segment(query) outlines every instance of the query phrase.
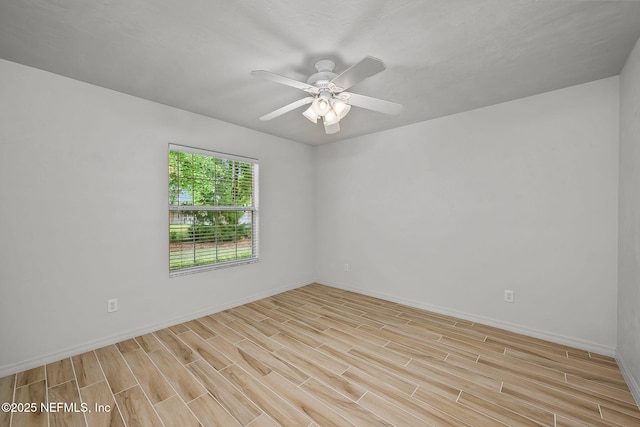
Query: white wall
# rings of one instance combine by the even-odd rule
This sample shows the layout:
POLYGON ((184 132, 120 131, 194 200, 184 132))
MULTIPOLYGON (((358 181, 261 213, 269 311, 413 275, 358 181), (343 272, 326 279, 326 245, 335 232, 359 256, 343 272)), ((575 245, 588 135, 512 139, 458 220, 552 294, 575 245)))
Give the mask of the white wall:
POLYGON ((616 344, 616 310, 618 155, 618 77, 610 78, 317 148, 317 274, 320 282, 421 307, 452 314, 613 355, 616 344), (509 304, 502 301, 505 288, 515 290, 515 303, 509 304), (350 272, 343 271, 344 263, 350 264, 350 272))
POLYGON ((618 339, 617 358, 629 385, 640 406, 640 42, 639 40, 627 61, 620 76, 620 189, 619 212, 618 317, 618 339))
POLYGON ((136 334, 308 283, 313 281, 313 148, 24 66, 0 60, 0 273, 0 377, 8 374, 136 334), (261 263, 169 279, 168 274, 168 142, 259 158, 261 203, 261 263), (105 311, 108 298, 119 298, 119 311, 110 315, 105 311))

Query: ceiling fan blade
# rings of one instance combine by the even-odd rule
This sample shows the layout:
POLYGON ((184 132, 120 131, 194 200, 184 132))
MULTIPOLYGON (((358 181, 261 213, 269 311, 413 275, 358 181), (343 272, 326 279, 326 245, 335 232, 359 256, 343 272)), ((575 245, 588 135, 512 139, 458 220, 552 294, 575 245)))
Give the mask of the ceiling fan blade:
POLYGON ((339 132, 340 130, 339 122, 334 123, 336 124, 328 125, 324 125, 326 135, 327 134, 333 134, 339 132))
POLYGON ((282 84, 304 90, 308 91, 316 89, 315 87, 310 85, 306 83, 297 81, 284 76, 267 71, 261 70, 253 70, 250 75, 257 77, 273 81, 282 84))
POLYGON ((286 113, 300 107, 304 105, 310 104, 314 99, 313 97, 307 97, 284 106, 272 112, 260 117, 260 120, 265 121, 270 120, 286 113))
POLYGON ((351 105, 390 115, 397 115, 402 111, 403 107, 402 105, 380 99, 352 93, 343 93, 343 94, 348 96, 347 103, 351 105))
POLYGON ((332 83, 345 90, 353 86, 361 81, 378 73, 385 69, 384 63, 379 59, 369 56, 367 56, 362 60, 349 68, 330 81, 332 83))

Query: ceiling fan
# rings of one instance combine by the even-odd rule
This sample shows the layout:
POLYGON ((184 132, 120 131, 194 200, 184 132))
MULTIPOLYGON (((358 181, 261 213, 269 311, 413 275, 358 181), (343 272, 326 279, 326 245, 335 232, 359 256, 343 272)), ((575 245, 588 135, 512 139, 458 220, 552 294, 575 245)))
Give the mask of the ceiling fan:
POLYGON ((344 118, 353 106, 392 115, 399 114, 402 110, 402 105, 380 99, 348 92, 346 90, 363 80, 384 70, 385 66, 382 60, 368 56, 340 74, 334 73, 335 62, 328 60, 320 60, 315 65, 317 72, 310 76, 306 83, 291 79, 287 77, 263 70, 253 70, 251 75, 303 90, 308 93, 308 96, 278 109, 261 117, 260 120, 270 120, 300 107, 311 104, 302 114, 313 123, 317 123, 321 118, 327 135, 340 131, 339 121, 344 118))

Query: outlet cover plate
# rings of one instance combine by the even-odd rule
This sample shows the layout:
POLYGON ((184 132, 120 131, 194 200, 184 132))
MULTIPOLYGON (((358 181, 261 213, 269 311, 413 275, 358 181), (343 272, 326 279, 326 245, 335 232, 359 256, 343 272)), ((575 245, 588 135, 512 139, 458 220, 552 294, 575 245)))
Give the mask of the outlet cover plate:
POLYGON ((504 301, 509 303, 513 303, 514 301, 514 291, 512 290, 505 290, 504 293, 504 301))
POLYGON ((116 299, 109 299, 107 305, 107 312, 110 312, 108 313, 114 312, 118 310, 118 300, 116 299))

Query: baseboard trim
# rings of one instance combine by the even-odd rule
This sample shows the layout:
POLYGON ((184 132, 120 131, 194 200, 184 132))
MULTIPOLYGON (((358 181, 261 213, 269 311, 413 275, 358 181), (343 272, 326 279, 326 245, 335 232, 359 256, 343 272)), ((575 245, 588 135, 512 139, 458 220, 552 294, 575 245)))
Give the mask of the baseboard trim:
POLYGON ((547 331, 543 331, 491 318, 434 305, 403 298, 379 292, 358 288, 335 282, 318 280, 317 283, 374 297, 437 313, 442 314, 507 330, 513 332, 580 349, 611 357, 615 357, 615 347, 611 347, 588 341, 556 334, 547 331))
POLYGON ((57 361, 129 339, 201 317, 207 315, 213 314, 224 310, 235 307, 306 285, 314 281, 310 281, 300 282, 272 289, 227 303, 213 306, 159 323, 123 332, 118 334, 112 335, 78 345, 69 347, 55 352, 18 362, 0 366, 0 378, 57 361))
POLYGON ((624 378, 633 396, 638 407, 640 408, 640 386, 635 378, 632 374, 631 370, 619 353, 620 352, 616 352, 615 358, 617 363, 624 378))

